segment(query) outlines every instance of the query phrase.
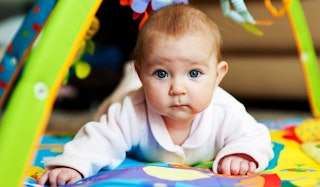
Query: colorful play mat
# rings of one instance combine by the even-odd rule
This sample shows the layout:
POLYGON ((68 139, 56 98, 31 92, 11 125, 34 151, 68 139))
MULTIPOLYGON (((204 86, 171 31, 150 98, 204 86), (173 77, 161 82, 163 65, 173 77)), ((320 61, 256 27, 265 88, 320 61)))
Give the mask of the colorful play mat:
MULTIPOLYGON (((320 166, 312 155, 313 151, 316 156, 320 149, 320 143, 313 142, 308 149, 302 148, 304 144, 296 140, 292 135, 294 128, 301 124, 302 119, 287 119, 289 120, 273 121, 260 121, 267 125, 270 130, 275 157, 271 160, 267 169, 256 174, 244 176, 232 176, 213 174, 210 167, 212 163, 204 163, 194 166, 189 166, 176 163, 146 163, 127 158, 117 169, 112 171, 102 170, 97 175, 86 178, 71 186, 83 187, 100 186, 163 186, 167 187, 172 186, 181 186, 185 187, 198 186, 235 186, 239 187, 250 186, 264 186, 268 187, 285 186, 320 186, 320 166)), ((64 144, 72 139, 73 134, 66 134, 46 133, 43 137, 41 142, 37 148, 34 162, 28 168, 24 175, 25 179, 24 185, 29 187, 36 186, 36 182, 43 171, 44 163, 51 158, 61 153, 64 144)))

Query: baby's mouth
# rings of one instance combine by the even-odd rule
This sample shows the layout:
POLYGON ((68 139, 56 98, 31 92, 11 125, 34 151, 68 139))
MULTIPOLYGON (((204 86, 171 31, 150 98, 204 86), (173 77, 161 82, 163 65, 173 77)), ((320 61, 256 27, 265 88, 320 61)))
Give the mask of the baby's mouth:
POLYGON ((170 107, 172 107, 177 108, 181 108, 189 106, 185 104, 175 104, 170 107))

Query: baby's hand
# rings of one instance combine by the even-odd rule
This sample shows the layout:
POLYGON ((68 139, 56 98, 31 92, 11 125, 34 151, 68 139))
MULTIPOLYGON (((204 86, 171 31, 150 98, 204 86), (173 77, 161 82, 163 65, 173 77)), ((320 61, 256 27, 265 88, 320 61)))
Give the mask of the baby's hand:
POLYGON ((220 160, 218 167, 218 172, 222 174, 233 175, 245 175, 249 174, 254 173, 257 168, 257 162, 251 157, 245 154, 232 154, 234 155, 230 155, 226 156, 220 160))
POLYGON ((38 184, 41 185, 45 185, 47 182, 51 184, 49 185, 53 187, 67 184, 71 184, 83 178, 82 177, 82 176, 78 171, 71 168, 63 167, 57 167, 57 168, 46 170, 44 174, 42 175, 38 181, 38 184))

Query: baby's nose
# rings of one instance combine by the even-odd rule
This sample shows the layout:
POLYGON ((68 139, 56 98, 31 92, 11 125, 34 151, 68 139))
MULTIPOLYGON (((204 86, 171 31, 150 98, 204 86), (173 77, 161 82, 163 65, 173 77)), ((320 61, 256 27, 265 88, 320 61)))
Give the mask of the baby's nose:
POLYGON ((178 95, 182 95, 186 94, 186 89, 184 85, 185 84, 180 83, 182 82, 177 81, 173 81, 173 83, 172 83, 169 91, 169 95, 171 96, 178 95))

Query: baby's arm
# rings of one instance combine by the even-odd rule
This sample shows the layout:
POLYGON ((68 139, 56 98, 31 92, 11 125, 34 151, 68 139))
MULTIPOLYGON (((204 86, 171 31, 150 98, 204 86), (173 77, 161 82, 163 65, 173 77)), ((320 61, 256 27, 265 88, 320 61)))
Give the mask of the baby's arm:
POLYGON ((47 182, 50 183, 50 186, 56 186, 68 184, 71 184, 83 178, 82 177, 82 176, 78 171, 71 168, 65 167, 59 167, 55 168, 46 170, 44 174, 42 175, 38 181, 38 184, 41 185, 45 185, 47 182))
POLYGON ((245 175, 249 174, 254 173, 258 166, 258 163, 251 157, 245 154, 231 154, 233 155, 228 155, 222 158, 219 163, 217 168, 218 172, 222 174, 233 175, 245 175))

